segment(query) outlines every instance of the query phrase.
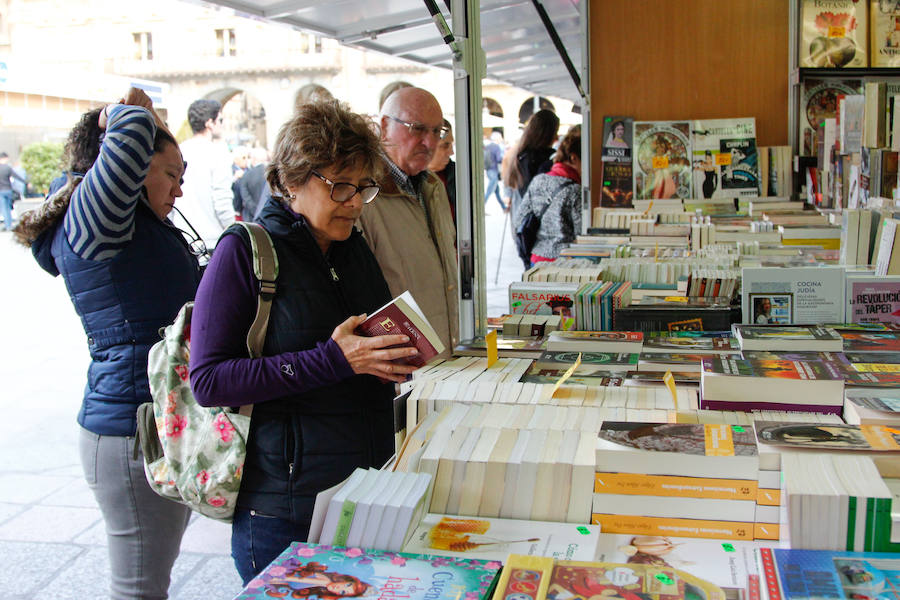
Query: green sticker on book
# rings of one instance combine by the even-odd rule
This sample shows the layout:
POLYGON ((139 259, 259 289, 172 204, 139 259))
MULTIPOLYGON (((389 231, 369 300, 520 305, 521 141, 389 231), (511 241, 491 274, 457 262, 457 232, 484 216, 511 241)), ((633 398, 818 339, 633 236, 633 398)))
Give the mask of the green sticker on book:
POLYGON ((586 535, 590 534, 590 531, 587 527, 581 526, 577 528, 578 532, 584 535, 586 535))
POLYGON ((513 308, 514 307, 518 307, 517 306, 521 305, 521 302, 516 302, 512 303, 513 308))
POLYGON ((727 552, 735 552, 735 548, 732 544, 728 543, 723 543, 722 545, 723 549, 727 552))
POLYGON ((739 433, 743 433, 745 432, 745 428, 742 426, 737 425, 733 426, 733 431, 739 433))
POLYGON ((670 585, 674 584, 673 579, 664 573, 660 573, 655 576, 655 578, 665 585, 670 585))

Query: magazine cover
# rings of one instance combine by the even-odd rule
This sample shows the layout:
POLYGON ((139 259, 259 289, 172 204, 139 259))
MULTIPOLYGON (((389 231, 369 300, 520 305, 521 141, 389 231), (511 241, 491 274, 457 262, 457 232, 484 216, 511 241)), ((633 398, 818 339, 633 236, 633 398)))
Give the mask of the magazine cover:
POLYGON ((629 117, 609 116, 604 118, 602 151, 602 181, 600 206, 606 208, 631 208, 633 194, 632 189, 632 169, 633 119, 629 117))
POLYGON ((867 16, 868 8, 866 0, 803 0, 801 8, 801 33, 799 62, 801 67, 827 68, 868 67, 867 52, 868 41, 867 32, 867 16))
POLYGON ((768 600, 805 600, 817 598, 867 600, 889 600, 897 597, 897 591, 900 587, 900 554, 869 552, 852 552, 821 550, 780 549, 761 548, 759 552, 760 573, 765 580, 763 584, 768 591, 768 600))
MULTIPOLYGON (((694 196, 698 198, 732 198, 740 196, 752 196, 756 197, 760 195, 759 168, 756 141, 755 118, 695 120, 692 125, 691 140, 694 196)), ((733 205, 729 210, 728 214, 734 214, 733 205)))
POLYGON ((260 574, 249 583, 235 599, 244 600, 278 597, 293 597, 323 600, 332 600, 341 596, 377 598, 403 598, 407 600, 457 600, 461 598, 459 590, 464 590, 466 600, 480 600, 488 597, 501 566, 500 562, 471 559, 375 551, 294 542, 260 574))
POLYGON ((549 600, 595 599, 602 598, 630 600, 725 600, 725 593, 715 585, 680 570, 651 564, 623 564, 596 562, 559 561, 554 567, 546 597, 549 600))
POLYGON ((846 320, 850 323, 878 323, 887 322, 900 324, 900 277, 895 282, 885 278, 874 278, 863 280, 854 280, 848 276, 847 281, 848 314, 846 320))
POLYGON ((691 168, 690 123, 685 121, 640 121, 634 123, 634 161, 633 166, 634 188, 634 197, 638 199, 648 199, 691 198, 691 168))
POLYGON ((826 119, 836 118, 837 109, 837 96, 841 94, 850 95, 862 93, 863 89, 861 80, 825 80, 807 79, 802 82, 801 95, 800 141, 803 156, 817 156, 816 141, 816 131, 819 125, 826 119))

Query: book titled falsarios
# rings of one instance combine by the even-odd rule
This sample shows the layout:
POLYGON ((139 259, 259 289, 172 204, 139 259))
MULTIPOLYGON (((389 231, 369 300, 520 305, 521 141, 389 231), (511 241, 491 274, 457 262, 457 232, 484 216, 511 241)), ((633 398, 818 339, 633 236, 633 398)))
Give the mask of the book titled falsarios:
POLYGON ((502 563, 494 561, 366 550, 294 542, 256 577, 249 582, 235 600, 246 600, 279 597, 297 597, 312 600, 332 600, 337 597, 344 596, 414 600, 481 600, 489 596, 502 563))

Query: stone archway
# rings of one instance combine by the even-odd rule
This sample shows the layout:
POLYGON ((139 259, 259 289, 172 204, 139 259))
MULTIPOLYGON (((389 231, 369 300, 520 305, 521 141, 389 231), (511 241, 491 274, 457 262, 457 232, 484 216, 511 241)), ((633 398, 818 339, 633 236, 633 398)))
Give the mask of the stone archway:
POLYGON ((524 125, 532 115, 539 110, 544 110, 544 109, 556 112, 556 109, 551 101, 544 97, 537 97, 533 96, 523 102, 519 109, 518 115, 519 123, 524 125))

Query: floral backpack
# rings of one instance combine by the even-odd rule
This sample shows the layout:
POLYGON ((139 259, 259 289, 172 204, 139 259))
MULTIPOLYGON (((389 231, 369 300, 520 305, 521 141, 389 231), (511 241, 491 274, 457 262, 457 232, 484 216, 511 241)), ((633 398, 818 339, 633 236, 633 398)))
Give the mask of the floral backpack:
MULTIPOLYGON (((246 451, 252 405, 243 406, 238 410, 227 407, 202 407, 196 401, 191 390, 189 377, 190 327, 193 302, 188 302, 180 310, 173 324, 160 331, 163 339, 152 347, 149 354, 148 369, 150 390, 153 400, 138 407, 138 419, 135 454, 139 443, 143 453, 145 474, 152 489, 161 496, 180 502, 208 517, 227 522, 231 521, 237 499, 246 451)), ((265 337, 272 300, 275 294, 278 265, 271 239, 263 227, 254 223, 238 222, 250 233, 254 273, 260 284, 257 312, 247 336, 247 348, 251 358, 259 358, 265 337)))

